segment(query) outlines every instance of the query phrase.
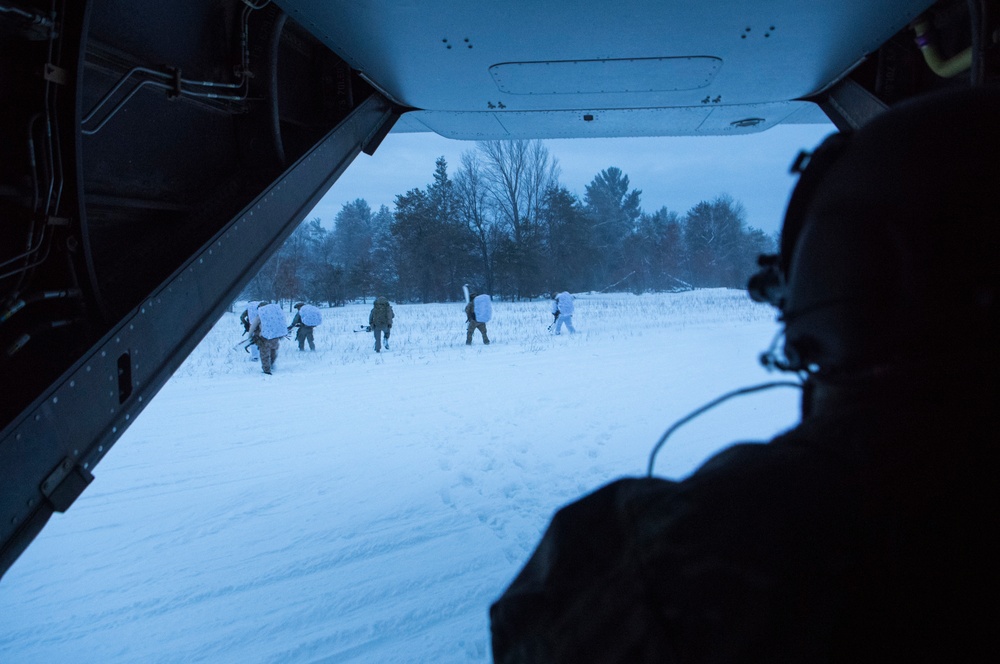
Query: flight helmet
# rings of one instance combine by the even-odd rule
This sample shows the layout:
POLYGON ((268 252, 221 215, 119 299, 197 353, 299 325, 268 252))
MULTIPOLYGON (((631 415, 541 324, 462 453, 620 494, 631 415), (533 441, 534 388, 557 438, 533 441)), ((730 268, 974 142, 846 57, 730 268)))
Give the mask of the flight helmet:
POLYGON ((800 178, 789 202, 781 234, 780 254, 761 259, 762 271, 748 284, 752 298, 778 306, 784 327, 784 357, 778 368, 821 374, 852 374, 894 365, 948 361, 996 363, 998 275, 1000 259, 1000 89, 976 88, 905 102, 881 114, 855 133, 831 135, 807 160, 799 159, 800 178))

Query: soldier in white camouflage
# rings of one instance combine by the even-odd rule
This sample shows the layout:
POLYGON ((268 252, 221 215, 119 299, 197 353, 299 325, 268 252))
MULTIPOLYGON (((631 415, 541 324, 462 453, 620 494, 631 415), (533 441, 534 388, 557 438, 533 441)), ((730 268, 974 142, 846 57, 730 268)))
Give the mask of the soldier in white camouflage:
POLYGON ((490 340, 488 336, 486 323, 490 321, 491 317, 491 297, 487 294, 480 294, 472 292, 468 303, 465 308, 465 312, 467 317, 467 332, 466 345, 472 345, 473 334, 477 329, 480 331, 484 345, 490 345, 490 340))
POLYGON ((293 306, 297 311, 290 326, 287 328, 290 332, 293 328, 297 328, 296 337, 299 351, 304 351, 307 341, 311 351, 315 351, 315 344, 314 340, 313 329, 322 322, 322 318, 321 313, 317 307, 302 302, 298 302, 293 306))
POLYGON ((250 328, 250 334, 258 348, 260 352, 260 360, 263 373, 270 375, 276 361, 280 344, 280 339, 287 334, 286 319, 283 311, 278 305, 265 301, 258 304, 257 318, 250 328))
MULTIPOLYGON (((257 318, 258 301, 248 301, 247 306, 241 314, 240 321, 244 328, 244 336, 248 335, 251 326, 257 318)), ((259 349, 252 341, 245 346, 247 351, 250 355, 250 360, 254 362, 259 361, 259 349)))
POLYGON ((560 329, 564 324, 571 335, 577 331, 573 326, 572 321, 574 310, 574 296, 567 291, 563 291, 552 295, 551 313, 554 317, 553 326, 555 335, 561 335, 560 329))

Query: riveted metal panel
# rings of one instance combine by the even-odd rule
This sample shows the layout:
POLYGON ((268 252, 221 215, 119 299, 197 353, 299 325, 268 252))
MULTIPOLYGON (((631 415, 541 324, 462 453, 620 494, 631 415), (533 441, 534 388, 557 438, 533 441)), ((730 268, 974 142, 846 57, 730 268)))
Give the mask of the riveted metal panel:
POLYGON ((73 474, 80 479, 69 495, 75 497, 96 465, 220 317, 245 284, 298 225, 351 162, 364 149, 377 142, 398 113, 383 97, 372 95, 283 174, 106 334, 99 342, 0 434, 0 466, 5 477, 0 487, 0 572, 5 571, 36 535, 54 509, 69 507, 63 491, 55 505, 49 498, 58 486, 42 487, 47 481, 56 486, 73 474), (122 369, 126 362, 129 386, 122 385, 122 369))

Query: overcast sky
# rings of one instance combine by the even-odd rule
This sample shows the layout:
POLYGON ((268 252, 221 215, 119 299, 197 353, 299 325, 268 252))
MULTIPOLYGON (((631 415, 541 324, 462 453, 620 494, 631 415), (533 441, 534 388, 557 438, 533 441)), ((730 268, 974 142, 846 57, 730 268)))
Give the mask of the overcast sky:
MULTIPOLYGON (((641 190, 641 208, 650 213, 664 206, 682 215, 698 202, 726 193, 745 206, 748 224, 770 233, 779 231, 785 205, 795 180, 788 168, 800 150, 813 148, 835 129, 830 125, 780 125, 764 132, 740 136, 712 137, 683 137, 545 140, 545 145, 559 164, 561 184, 582 199, 587 186, 599 172, 614 165, 629 177, 630 188, 641 190)), ((361 153, 307 218, 320 217, 328 228, 344 204, 363 197, 374 211, 384 204, 393 210, 396 196, 415 188, 425 188, 432 182, 436 157, 445 156, 450 177, 455 175, 463 152, 476 149, 476 142, 449 140, 432 133, 390 133, 372 157, 361 153)))

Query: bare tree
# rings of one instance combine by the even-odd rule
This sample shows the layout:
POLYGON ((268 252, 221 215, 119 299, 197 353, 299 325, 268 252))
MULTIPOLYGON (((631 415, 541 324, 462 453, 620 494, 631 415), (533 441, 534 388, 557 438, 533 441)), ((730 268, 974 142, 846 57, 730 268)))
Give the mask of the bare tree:
POLYGON ((494 205, 499 218, 507 225, 514 243, 521 244, 524 234, 536 223, 543 196, 550 186, 555 184, 558 178, 558 166, 556 160, 551 157, 543 142, 538 140, 497 140, 476 143, 483 157, 482 164, 484 185, 494 205))
POLYGON ((493 213, 495 222, 506 232, 506 240, 503 244, 504 268, 517 296, 530 295, 537 289, 542 257, 542 237, 539 231, 539 218, 545 194, 558 180, 558 165, 540 140, 480 141, 477 147, 482 157, 480 178, 486 195, 487 209, 493 213))
POLYGON ((499 231, 493 209, 490 204, 490 193, 484 180, 483 167, 478 154, 474 151, 465 151, 461 156, 461 167, 454 180, 459 216, 467 226, 475 238, 476 252, 480 262, 485 287, 488 292, 492 292, 494 287, 493 270, 494 257, 498 246, 499 231))

